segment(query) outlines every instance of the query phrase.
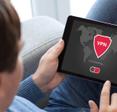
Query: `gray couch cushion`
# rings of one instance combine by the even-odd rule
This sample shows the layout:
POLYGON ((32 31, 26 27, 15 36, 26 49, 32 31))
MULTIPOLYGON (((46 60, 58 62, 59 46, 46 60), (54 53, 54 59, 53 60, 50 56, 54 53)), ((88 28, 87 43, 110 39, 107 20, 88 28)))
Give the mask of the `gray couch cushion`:
POLYGON ((38 64, 41 57, 47 50, 49 48, 57 42, 63 34, 64 26, 65 25, 63 25, 57 21, 49 17, 45 16, 40 16, 24 22, 22 24, 22 36, 25 43, 25 45, 21 53, 22 58, 23 56, 24 68, 24 73, 26 78, 28 76, 26 75, 32 74, 35 70, 36 69, 38 64))

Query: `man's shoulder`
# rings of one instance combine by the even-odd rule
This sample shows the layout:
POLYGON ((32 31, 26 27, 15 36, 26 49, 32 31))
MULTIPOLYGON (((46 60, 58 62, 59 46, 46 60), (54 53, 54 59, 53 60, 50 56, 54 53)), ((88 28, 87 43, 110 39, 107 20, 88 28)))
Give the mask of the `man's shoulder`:
POLYGON ((9 107, 7 111, 8 112, 47 112, 43 110, 38 107, 31 102, 24 98, 19 96, 15 96, 13 101, 11 105, 9 107))

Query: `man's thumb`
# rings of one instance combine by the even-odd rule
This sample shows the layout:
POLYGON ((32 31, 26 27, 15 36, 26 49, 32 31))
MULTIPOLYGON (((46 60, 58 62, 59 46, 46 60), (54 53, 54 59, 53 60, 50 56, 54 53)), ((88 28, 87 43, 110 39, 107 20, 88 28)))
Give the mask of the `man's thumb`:
POLYGON ((98 112, 98 107, 96 103, 94 101, 90 100, 89 102, 90 112, 98 112))
POLYGON ((64 47, 64 42, 61 38, 58 43, 54 46, 54 48, 53 52, 55 57, 58 58, 58 57, 61 53, 64 47))

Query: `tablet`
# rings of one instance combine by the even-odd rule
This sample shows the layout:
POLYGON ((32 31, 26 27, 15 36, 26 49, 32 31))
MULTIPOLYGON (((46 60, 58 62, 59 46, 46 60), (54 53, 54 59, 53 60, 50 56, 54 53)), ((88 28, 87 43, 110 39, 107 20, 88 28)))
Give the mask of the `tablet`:
POLYGON ((58 71, 61 72, 67 73, 71 75, 81 76, 82 77, 103 82, 103 81, 110 80, 112 83, 113 84, 117 85, 117 26, 112 24, 99 22, 99 21, 90 20, 72 16, 69 16, 66 25, 65 30, 63 35, 63 39, 65 43, 65 47, 63 51, 59 57, 59 62, 58 71))

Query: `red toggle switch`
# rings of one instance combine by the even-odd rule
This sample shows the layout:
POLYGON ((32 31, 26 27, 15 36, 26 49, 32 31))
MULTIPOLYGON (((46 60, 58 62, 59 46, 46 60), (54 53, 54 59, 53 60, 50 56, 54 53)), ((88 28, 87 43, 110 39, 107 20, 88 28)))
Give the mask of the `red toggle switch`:
POLYGON ((90 70, 91 73, 99 74, 101 70, 99 69, 101 68, 97 67, 91 66, 89 70, 90 70))

